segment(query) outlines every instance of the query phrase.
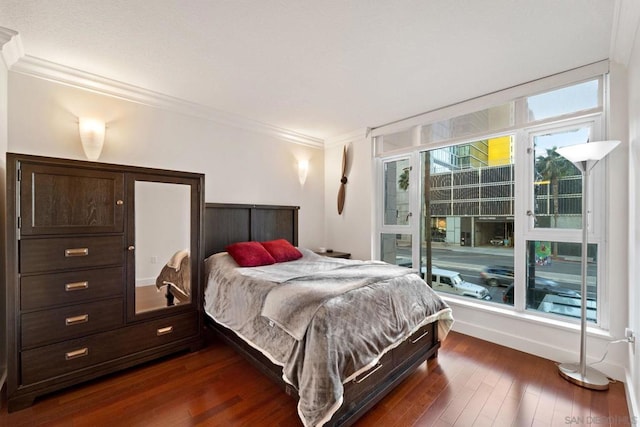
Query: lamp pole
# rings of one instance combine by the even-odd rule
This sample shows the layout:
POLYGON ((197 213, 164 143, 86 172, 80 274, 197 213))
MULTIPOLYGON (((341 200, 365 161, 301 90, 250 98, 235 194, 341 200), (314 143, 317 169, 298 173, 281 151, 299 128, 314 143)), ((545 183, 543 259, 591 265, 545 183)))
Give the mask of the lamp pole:
MULTIPOLYGON (((586 353, 587 306, 587 290, 588 258, 588 239, 589 217, 588 207, 589 205, 589 186, 590 168, 587 161, 584 161, 582 175, 583 186, 582 199, 582 210, 583 214, 582 223, 582 237, 581 260, 581 325, 580 348, 580 372, 583 378, 587 376, 586 353)), ((591 167, 595 166, 595 161, 591 167)))
POLYGON ((581 171, 583 184, 582 195, 582 242, 581 265, 581 311, 580 334, 580 363, 563 363, 558 366, 560 375, 569 381, 582 387, 597 390, 607 390, 609 386, 609 379, 603 374, 594 368, 587 366, 586 360, 587 302, 588 231, 589 181, 591 171, 595 165, 618 145, 621 141, 601 141, 557 148, 558 153, 572 162, 581 171))

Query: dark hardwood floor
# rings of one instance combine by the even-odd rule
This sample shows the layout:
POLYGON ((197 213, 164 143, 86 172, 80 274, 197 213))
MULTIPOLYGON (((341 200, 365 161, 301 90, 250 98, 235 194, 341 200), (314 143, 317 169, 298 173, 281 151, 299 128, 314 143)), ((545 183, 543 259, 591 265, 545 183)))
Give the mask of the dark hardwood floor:
MULTIPOLYGON (((424 364, 389 395, 358 421, 357 426, 503 426, 630 425, 623 383, 612 383, 608 392, 590 391, 571 384, 559 376, 554 362, 452 332, 443 344, 437 359, 424 364)), ((300 426, 294 401, 222 342, 214 341, 199 352, 179 355, 132 369, 38 399, 32 407, 8 415, 5 401, 0 412, 0 426, 193 426, 300 426)))

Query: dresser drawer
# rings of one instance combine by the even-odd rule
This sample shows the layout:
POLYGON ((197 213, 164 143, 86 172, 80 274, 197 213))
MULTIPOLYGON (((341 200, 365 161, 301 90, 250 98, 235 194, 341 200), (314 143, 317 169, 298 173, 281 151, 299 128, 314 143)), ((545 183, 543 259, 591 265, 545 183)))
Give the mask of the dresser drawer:
POLYGON ((170 343, 174 341, 196 335, 198 332, 198 320, 197 311, 185 314, 163 318, 127 327, 121 338, 127 347, 132 351, 139 351, 158 346, 170 343))
POLYGON ((437 323, 434 322, 424 325, 397 347, 393 350, 394 360, 394 365, 397 365, 419 354, 422 354, 432 347, 436 340, 436 336, 434 328, 437 323))
POLYGON ((84 237, 41 239, 21 239, 20 244, 20 268, 22 273, 32 273, 81 268, 120 265, 124 264, 125 248, 123 236, 117 234, 116 236, 84 237))
POLYGON ((51 378, 104 362, 126 355, 130 351, 118 341, 118 330, 82 338, 71 340, 65 342, 21 352, 21 384, 26 385, 51 378))
POLYGON ((22 326, 21 330, 22 348, 28 348, 73 338, 120 326, 123 324, 123 302, 122 298, 118 298, 79 305, 22 314, 21 319, 22 326))
POLYGON ((109 331, 85 337, 21 352, 21 384, 26 385, 31 384, 57 376, 71 373, 75 371, 154 347, 197 335, 198 331, 197 313, 194 312, 109 331))
POLYGON ((22 310, 30 310, 46 308, 62 305, 69 305, 102 298, 122 296, 124 279, 122 266, 114 268, 107 268, 31 276, 23 276, 20 280, 20 305, 22 310))

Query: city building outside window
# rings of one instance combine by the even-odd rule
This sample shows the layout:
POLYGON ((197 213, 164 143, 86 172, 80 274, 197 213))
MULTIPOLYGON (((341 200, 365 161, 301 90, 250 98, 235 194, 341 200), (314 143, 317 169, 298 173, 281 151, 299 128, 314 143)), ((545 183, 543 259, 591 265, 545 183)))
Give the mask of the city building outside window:
MULTIPOLYGON (((581 231, 584 220, 582 209, 582 182, 579 170, 555 151, 558 147, 602 139, 604 109, 605 77, 598 76, 588 80, 519 98, 498 106, 432 123, 424 123, 402 131, 375 136, 375 142, 379 155, 383 211, 378 228, 380 260, 418 268, 423 276, 438 292, 453 298, 461 298, 556 318, 578 319, 580 315, 580 271, 581 231)), ((599 291, 598 286, 600 252, 603 248, 601 214, 597 209, 602 180, 594 179, 595 200, 589 210, 588 285, 588 321, 598 322, 599 291)), ((596 174, 603 175, 604 163, 596 174)))

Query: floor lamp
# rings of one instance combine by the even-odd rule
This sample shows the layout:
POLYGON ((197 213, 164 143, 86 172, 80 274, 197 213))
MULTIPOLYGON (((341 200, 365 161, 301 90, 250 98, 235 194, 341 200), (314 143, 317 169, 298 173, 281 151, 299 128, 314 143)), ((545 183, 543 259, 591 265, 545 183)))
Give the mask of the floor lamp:
POLYGON ((598 141, 558 148, 556 152, 570 161, 581 171, 583 184, 582 199, 582 227, 581 270, 581 292, 580 357, 579 363, 563 363, 559 365, 559 374, 567 380, 582 387, 598 390, 607 390, 609 386, 609 379, 603 374, 597 370, 587 366, 586 361, 587 285, 588 212, 589 180, 590 172, 597 162, 605 157, 620 144, 620 141, 598 141))

